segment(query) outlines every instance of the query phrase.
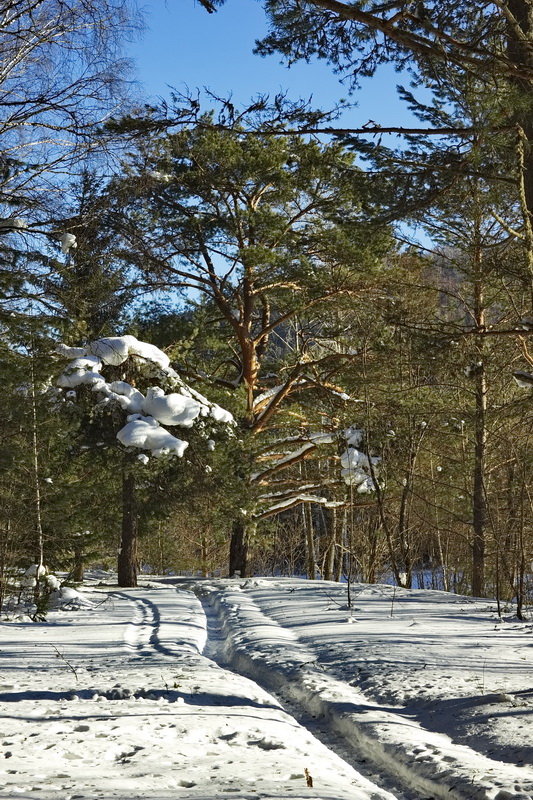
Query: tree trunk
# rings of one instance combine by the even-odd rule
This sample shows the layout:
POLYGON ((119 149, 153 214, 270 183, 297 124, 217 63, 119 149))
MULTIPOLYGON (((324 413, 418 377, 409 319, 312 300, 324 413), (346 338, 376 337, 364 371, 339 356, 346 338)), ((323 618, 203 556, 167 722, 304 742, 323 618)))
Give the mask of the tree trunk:
MULTIPOLYGON (((36 382, 34 368, 34 351, 32 345, 31 360, 30 364, 31 372, 31 401, 32 423, 32 459, 34 490, 35 512, 35 529, 36 533, 35 550, 35 561, 39 568, 42 568, 44 564, 44 540, 42 523, 40 481, 39 447, 38 436, 37 405, 36 398, 36 382)), ((36 575, 36 594, 38 597, 39 589, 40 570, 38 569, 36 575)))
POLYGON ((369 516, 366 553, 366 558, 364 564, 364 570, 363 581, 367 583, 371 584, 376 582, 376 575, 378 551, 378 544, 379 528, 373 514, 369 516))
POLYGON ((475 597, 483 596, 485 585, 484 578, 485 556, 485 536, 487 512, 486 507, 484 474, 485 470, 486 426, 485 422, 486 408, 486 390, 484 372, 482 371, 476 378, 476 407, 473 486, 473 534, 472 557, 472 592, 475 597))
POLYGON ((201 548, 201 567, 202 577, 208 577, 208 557, 207 538, 205 534, 201 536, 201 540, 200 544, 201 548))
POLYGON ((347 511, 344 507, 339 539, 339 545, 336 549, 334 571, 334 580, 337 582, 341 582, 342 576, 347 534, 347 511))
POLYGON ((5 526, 0 535, 0 613, 2 612, 4 601, 7 594, 8 575, 12 560, 8 558, 11 541, 11 521, 8 517, 6 521, 5 526))
MULTIPOLYGON (((530 108, 531 82, 519 77, 511 80, 513 86, 519 88, 525 100, 523 105, 519 102, 511 119, 517 126, 518 137, 519 197, 524 224, 524 248, 527 260, 529 273, 531 301, 533 304, 533 127, 530 108)), ((524 65, 529 68, 533 67, 533 19, 530 0, 508 0, 507 6, 513 22, 508 20, 507 31, 507 57, 519 68, 524 65)))
POLYGON ((332 508, 330 514, 325 516, 329 523, 329 528, 327 540, 327 548, 323 560, 323 576, 324 580, 332 580, 333 578, 335 557, 337 546, 337 513, 336 508, 332 508))
POLYGON ((249 551, 251 539, 255 530, 255 525, 241 518, 234 521, 231 534, 229 560, 229 577, 248 577, 249 563, 249 551))
POLYGON ((42 580, 41 570, 44 575, 44 539, 42 523, 42 517, 40 483, 40 471, 36 391, 36 382, 34 368, 34 349, 32 342, 31 363, 31 387, 32 431, 32 459, 34 487, 35 515, 35 531, 36 535, 35 548, 35 561, 37 568, 35 576, 34 601, 39 613, 43 613, 42 601, 46 601, 41 591, 42 580))
POLYGON ((316 578, 316 555, 314 537, 314 528, 311 508, 309 504, 304 503, 303 505, 306 523, 305 528, 306 554, 306 568, 308 579, 313 580, 316 578))
POLYGON ((124 587, 137 587, 137 515, 135 495, 135 485, 134 476, 130 473, 123 472, 122 487, 122 528, 121 541, 118 559, 118 585, 124 587))
POLYGON ((526 563, 526 548, 524 532, 524 496, 526 489, 526 483, 525 476, 522 476, 520 507, 520 516, 518 533, 517 572, 516 600, 517 604, 517 617, 521 620, 525 620, 524 611, 524 606, 527 600, 526 563))
POLYGON ((412 572, 411 543, 409 537, 408 510, 408 502, 411 490, 411 482, 413 477, 415 458, 415 454, 411 448, 409 456, 409 468, 406 473, 404 480, 403 490, 401 496, 398 520, 398 542, 404 570, 403 574, 401 573, 403 579, 401 585, 407 588, 412 588, 412 572))
MULTIPOLYGON (((472 505, 473 535, 472 552, 472 595, 479 597, 484 595, 485 587, 485 544, 487 515, 485 477, 487 390, 485 370, 486 349, 482 335, 476 345, 475 402, 474 462, 472 505)), ((480 223, 476 231, 476 240, 474 250, 474 313, 477 330, 484 331, 486 323, 484 298, 483 271, 480 236, 480 223)))
POLYGON ((74 549, 74 562, 72 571, 71 575, 74 582, 79 583, 83 582, 84 574, 84 564, 83 551, 81 547, 79 547, 74 549))

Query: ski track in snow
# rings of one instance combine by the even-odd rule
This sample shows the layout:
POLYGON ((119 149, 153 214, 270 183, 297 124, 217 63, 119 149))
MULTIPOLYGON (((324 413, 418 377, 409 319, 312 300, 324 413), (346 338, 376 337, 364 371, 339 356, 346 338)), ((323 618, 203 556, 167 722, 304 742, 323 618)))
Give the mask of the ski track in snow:
POLYGON ((444 734, 427 730, 400 709, 389 708, 368 700, 360 691, 326 674, 312 645, 302 643, 293 631, 284 627, 258 607, 246 590, 269 582, 252 579, 232 587, 227 582, 212 590, 200 588, 205 600, 212 605, 220 620, 224 634, 224 659, 235 669, 252 677, 311 714, 325 718, 328 726, 341 735, 359 757, 365 757, 393 781, 401 781, 408 790, 417 790, 417 797, 465 800, 530 800, 533 796, 533 770, 490 759, 461 744, 455 744, 444 734))
MULTIPOLYGON (((357 748, 349 748, 344 738, 337 735, 332 727, 321 725, 317 714, 310 714, 305 708, 305 704, 296 701, 288 694, 280 690, 274 681, 263 681, 285 709, 289 713, 314 736, 345 761, 350 764, 372 783, 379 786, 397 800, 423 800, 418 792, 398 788, 396 776, 390 773, 378 773, 372 765, 367 765, 368 757, 357 748)), ((243 667, 238 657, 232 663, 231 649, 228 645, 228 638, 225 632, 224 615, 218 612, 214 604, 210 603, 200 590, 200 597, 206 616, 208 637, 204 654, 228 670, 233 668, 240 674, 253 674, 259 681, 261 676, 256 674, 256 670, 243 667)))

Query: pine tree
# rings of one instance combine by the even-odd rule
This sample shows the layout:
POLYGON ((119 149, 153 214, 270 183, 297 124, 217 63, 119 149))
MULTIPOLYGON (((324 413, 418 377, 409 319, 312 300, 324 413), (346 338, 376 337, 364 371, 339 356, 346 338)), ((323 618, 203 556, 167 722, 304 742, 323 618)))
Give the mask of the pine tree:
MULTIPOLYGON (((381 259, 391 245, 387 228, 375 229, 368 221, 371 202, 371 179, 356 167, 353 157, 339 144, 323 145, 294 136, 250 135, 266 114, 258 111, 236 122, 231 131, 217 129, 208 114, 201 124, 165 136, 144 138, 124 180, 116 182, 117 203, 128 212, 119 229, 127 256, 155 287, 200 292, 217 313, 216 323, 227 342, 227 355, 207 381, 234 391, 241 407, 237 415, 244 444, 237 479, 241 487, 240 511, 234 522, 231 551, 231 571, 247 572, 248 545, 256 526, 258 495, 263 484, 316 450, 316 442, 309 438, 316 424, 300 414, 301 424, 293 422, 299 413, 282 423, 283 408, 310 392, 313 399, 338 393, 333 377, 339 364, 349 358, 348 353, 315 353, 313 344, 319 330, 313 319, 325 318, 340 298, 365 298, 377 285, 381 259), (269 375, 272 349, 278 344, 283 353, 276 375, 269 375), (297 345, 289 326, 297 319, 300 326, 297 345), (288 459, 274 456, 292 446, 296 448, 288 459), (271 459, 268 469, 257 469, 261 458, 271 459)), ((316 404, 314 418, 320 413, 316 404)))

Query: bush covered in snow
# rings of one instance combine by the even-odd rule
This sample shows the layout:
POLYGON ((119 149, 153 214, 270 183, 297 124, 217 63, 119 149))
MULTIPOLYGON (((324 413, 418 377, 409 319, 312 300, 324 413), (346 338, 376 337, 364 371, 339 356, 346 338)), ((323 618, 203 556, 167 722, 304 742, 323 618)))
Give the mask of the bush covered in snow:
POLYGON ((47 566, 36 564, 32 564, 25 570, 12 575, 10 583, 10 592, 4 600, 2 611, 8 618, 14 615, 18 617, 27 616, 34 621, 44 621, 49 610, 67 607, 80 607, 93 605, 77 589, 64 583, 54 574, 49 572, 47 566))

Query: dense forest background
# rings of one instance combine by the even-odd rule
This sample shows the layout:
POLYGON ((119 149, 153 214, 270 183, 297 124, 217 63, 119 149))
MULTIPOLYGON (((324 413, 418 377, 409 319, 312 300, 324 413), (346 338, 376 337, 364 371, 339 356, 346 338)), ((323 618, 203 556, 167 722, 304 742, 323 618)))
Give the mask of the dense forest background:
MULTIPOLYGON (((533 281, 533 8, 528 0, 481 4, 463 0, 347 4, 333 0, 264 2, 272 27, 259 52, 279 52, 288 60, 320 55, 354 82, 388 61, 407 71, 412 84, 401 93, 420 120, 420 128, 397 129, 394 148, 380 126, 349 130, 336 127, 336 113, 279 97, 258 97, 238 109, 229 99, 191 94, 149 106, 132 97, 122 45, 142 24, 128 0, 13 0, 0 3, 0 356, 3 396, 0 443, 0 604, 10 591, 18 571, 34 563, 66 571, 79 581, 86 566, 112 567, 128 536, 128 566, 121 582, 134 585, 138 569, 219 572, 229 574, 307 574, 310 578, 380 580, 516 600, 520 616, 533 594, 532 488, 531 484, 533 281), (236 424, 212 439, 191 431, 185 455, 142 458, 115 438, 127 415, 119 404, 103 409, 90 385, 68 390, 57 385, 67 363, 57 345, 79 346, 126 334, 159 347, 186 383, 232 413, 236 424)), ((113 379, 146 390, 134 358, 114 367, 113 379)), ((215 12, 217 4, 202 0, 197 13, 215 12)))

